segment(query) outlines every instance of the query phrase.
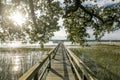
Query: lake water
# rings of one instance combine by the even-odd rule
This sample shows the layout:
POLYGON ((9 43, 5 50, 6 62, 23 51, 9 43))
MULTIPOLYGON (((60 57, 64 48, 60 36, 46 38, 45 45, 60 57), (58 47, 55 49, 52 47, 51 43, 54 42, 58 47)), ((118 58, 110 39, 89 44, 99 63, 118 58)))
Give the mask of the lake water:
POLYGON ((19 77, 31 67, 37 62, 39 61, 42 55, 46 53, 46 51, 28 51, 24 52, 24 51, 17 53, 19 52, 15 52, 15 53, 11 51, 7 52, 1 52, 0 50, 0 80, 18 80, 19 77))

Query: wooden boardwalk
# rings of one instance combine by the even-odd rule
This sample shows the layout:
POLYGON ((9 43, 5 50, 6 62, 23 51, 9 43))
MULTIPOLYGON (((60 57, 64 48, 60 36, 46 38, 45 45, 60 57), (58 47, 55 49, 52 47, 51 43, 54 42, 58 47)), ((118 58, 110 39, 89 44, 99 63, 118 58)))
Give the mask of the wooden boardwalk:
POLYGON ((52 59, 51 64, 51 68, 46 78, 46 80, 75 80, 74 77, 71 67, 70 63, 66 55, 63 47, 61 45, 58 49, 58 50, 54 59, 52 59))
POLYGON ((64 46, 65 45, 61 43, 59 44, 53 49, 49 52, 47 54, 43 55, 39 62, 37 63, 33 66, 18 79, 20 80, 98 80, 94 74, 92 72, 84 63, 80 58, 76 56, 73 52, 64 46))

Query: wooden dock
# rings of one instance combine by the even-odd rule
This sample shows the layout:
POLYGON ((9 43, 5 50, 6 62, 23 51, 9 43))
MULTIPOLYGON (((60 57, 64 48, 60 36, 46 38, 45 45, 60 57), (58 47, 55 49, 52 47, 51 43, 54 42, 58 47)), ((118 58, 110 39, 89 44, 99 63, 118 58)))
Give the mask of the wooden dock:
POLYGON ((66 55, 62 46, 61 45, 58 49, 58 50, 54 59, 52 59, 51 64, 51 68, 46 78, 46 80, 75 80, 74 77, 71 67, 71 65, 66 55))
POLYGON ((37 63, 26 72, 18 79, 20 80, 98 80, 92 72, 84 63, 80 58, 76 56, 73 52, 64 46, 65 45, 61 43, 59 44, 53 49, 48 53, 42 56, 42 57, 38 63, 37 63))

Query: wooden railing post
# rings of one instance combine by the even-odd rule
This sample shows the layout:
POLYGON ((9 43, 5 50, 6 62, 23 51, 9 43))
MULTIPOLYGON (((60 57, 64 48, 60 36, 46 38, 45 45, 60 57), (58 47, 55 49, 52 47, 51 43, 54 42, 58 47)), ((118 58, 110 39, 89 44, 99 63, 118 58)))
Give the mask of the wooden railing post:
POLYGON ((53 52, 53 56, 52 59, 54 59, 59 46, 60 46, 60 42, 53 52))
POLYGON ((49 57, 49 61, 48 70, 52 69, 51 68, 51 54, 49 57))
POLYGON ((56 54, 56 48, 53 52, 53 56, 52 59, 54 59, 56 54))
POLYGON ((34 77, 34 80, 38 80, 38 72, 37 72, 34 77))

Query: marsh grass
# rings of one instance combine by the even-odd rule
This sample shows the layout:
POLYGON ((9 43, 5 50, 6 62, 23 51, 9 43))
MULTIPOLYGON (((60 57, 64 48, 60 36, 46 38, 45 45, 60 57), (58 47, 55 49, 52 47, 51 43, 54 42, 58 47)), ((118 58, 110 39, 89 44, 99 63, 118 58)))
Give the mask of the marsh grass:
POLYGON ((75 55, 79 55, 80 57, 85 63, 95 74, 99 80, 120 80, 120 46, 118 45, 114 45, 100 44, 96 44, 98 45, 93 45, 89 47, 83 47, 76 49, 72 49, 73 52, 77 54, 75 55))
POLYGON ((12 52, 16 53, 17 52, 22 52, 25 51, 23 52, 34 51, 48 51, 52 49, 50 48, 27 48, 23 47, 25 48, 19 47, 21 48, 0 48, 0 52, 12 52))
POLYGON ((18 80, 19 77, 31 67, 40 60, 42 55, 46 53, 50 50, 50 48, 46 48, 42 49, 38 48, 0 48, 0 80, 18 80))

